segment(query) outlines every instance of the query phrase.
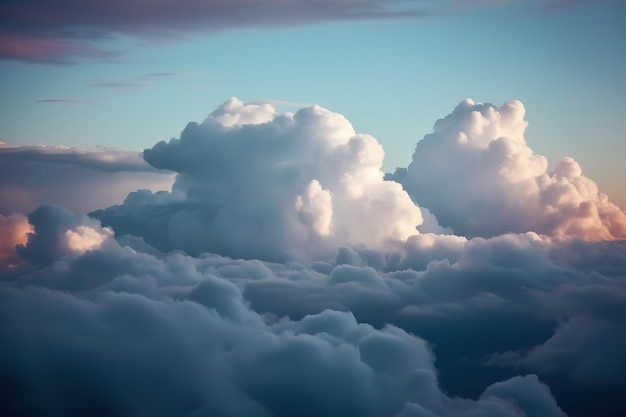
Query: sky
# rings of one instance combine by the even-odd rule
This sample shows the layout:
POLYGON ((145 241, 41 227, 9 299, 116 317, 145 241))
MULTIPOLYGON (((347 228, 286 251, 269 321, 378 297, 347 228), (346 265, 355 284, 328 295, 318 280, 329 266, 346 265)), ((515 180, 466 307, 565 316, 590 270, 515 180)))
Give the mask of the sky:
POLYGON ((626 213, 624 116, 626 88, 626 3, 619 0, 369 0, 113 1, 103 2, 3 0, 0 4, 0 387, 0 416, 179 416, 565 417, 626 415, 626 213))

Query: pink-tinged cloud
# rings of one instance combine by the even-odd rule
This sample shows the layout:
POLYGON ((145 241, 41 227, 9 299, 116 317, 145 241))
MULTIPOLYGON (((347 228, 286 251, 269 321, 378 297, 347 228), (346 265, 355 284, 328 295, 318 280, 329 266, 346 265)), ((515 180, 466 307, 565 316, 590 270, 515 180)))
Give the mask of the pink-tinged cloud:
POLYGON ((407 18, 422 16, 426 13, 415 8, 406 8, 402 1, 368 0, 272 0, 260 2, 251 0, 243 0, 234 2, 217 0, 191 0, 181 3, 174 0, 147 1, 143 0, 84 1, 62 0, 51 2, 44 0, 25 1, 17 0, 6 0, 0 7, 0 59, 10 59, 37 62, 63 63, 69 59, 77 57, 97 57, 104 53, 93 43, 120 33, 160 39, 180 39, 194 33, 214 32, 239 27, 289 25, 341 20, 407 18))
MULTIPOLYGON (((179 40, 196 33, 208 33, 243 27, 267 27, 297 25, 331 21, 413 18, 418 18, 465 8, 498 6, 504 2, 496 0, 475 0, 471 1, 447 0, 411 2, 404 0, 244 0, 233 1, 215 0, 187 0, 182 3, 175 0, 114 0, 110 1, 44 0, 5 0, 0 7, 0 38, 6 38, 10 41, 0 49, 0 59, 7 59, 59 63, 75 57, 97 57, 106 52, 99 50, 93 43, 121 33, 157 39, 179 40)), ((535 0, 540 7, 559 8, 591 0, 535 0)))
POLYGON ((45 62, 61 64, 70 64, 74 58, 105 58, 112 57, 113 53, 105 51, 89 43, 80 41, 56 38, 23 36, 4 35, 0 34, 0 59, 9 59, 34 62, 45 62))
POLYGON ((8 216, 4 216, 0 214, 0 271, 17 266, 21 262, 16 252, 16 246, 26 244, 28 237, 28 233, 34 232, 27 218, 22 214, 16 213, 8 216))
POLYGON ((75 254, 81 254, 87 251, 92 250, 99 249, 106 240, 113 237, 113 231, 109 228, 99 228, 81 225, 73 229, 67 229, 63 235, 63 242, 66 246, 67 250, 75 254))

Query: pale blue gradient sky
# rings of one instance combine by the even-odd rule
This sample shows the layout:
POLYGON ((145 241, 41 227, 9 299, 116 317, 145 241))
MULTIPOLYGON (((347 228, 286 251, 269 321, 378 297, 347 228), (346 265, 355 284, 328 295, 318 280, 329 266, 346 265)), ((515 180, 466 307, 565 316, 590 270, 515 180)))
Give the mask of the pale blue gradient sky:
POLYGON ((595 180, 613 201, 626 208, 626 190, 623 185, 626 174, 626 134, 623 125, 626 114, 626 1, 589 1, 555 9, 513 2, 461 10, 416 19, 338 22, 268 28, 239 28, 210 34, 190 33, 188 37, 166 41, 120 35, 99 45, 120 55, 113 59, 85 59, 66 65, 0 60, 0 140, 13 144, 47 144, 89 147, 100 146, 139 150, 178 135, 188 121, 200 121, 220 103, 234 95, 245 101, 282 100, 297 103, 277 107, 290 111, 309 103, 319 104, 346 116, 359 132, 375 135, 386 151, 385 170, 408 165, 416 142, 431 130, 436 119, 445 116, 465 97, 496 104, 519 98, 526 106, 529 125, 526 138, 535 151, 547 156, 551 164, 564 155, 571 156, 581 163, 583 173, 595 180))

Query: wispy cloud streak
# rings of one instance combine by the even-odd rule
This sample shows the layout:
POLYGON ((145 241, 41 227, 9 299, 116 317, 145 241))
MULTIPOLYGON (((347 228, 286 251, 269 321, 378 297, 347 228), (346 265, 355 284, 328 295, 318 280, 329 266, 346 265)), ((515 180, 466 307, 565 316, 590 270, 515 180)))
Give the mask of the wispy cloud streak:
POLYGON ((51 99, 44 99, 38 100, 35 102, 40 103, 60 103, 81 104, 88 104, 93 102, 90 100, 74 98, 53 98, 51 99))

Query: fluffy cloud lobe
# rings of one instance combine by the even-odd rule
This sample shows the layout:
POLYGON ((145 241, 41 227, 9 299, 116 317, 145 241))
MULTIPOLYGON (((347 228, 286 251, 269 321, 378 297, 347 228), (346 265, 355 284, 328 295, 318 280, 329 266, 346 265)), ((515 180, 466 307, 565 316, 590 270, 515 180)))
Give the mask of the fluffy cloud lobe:
POLYGON ((28 221, 35 231, 27 234, 27 241, 16 247, 18 255, 33 264, 44 265, 50 264, 66 256, 77 256, 91 250, 99 249, 109 242, 113 240, 113 231, 109 228, 102 228, 99 222, 84 215, 77 215, 58 205, 43 205, 28 215, 28 221))
POLYGON ((545 157, 534 153, 525 141, 524 134, 527 125, 524 106, 518 101, 509 102, 500 107, 489 104, 475 103, 469 99, 462 102, 448 116, 436 122, 433 132, 417 143, 413 159, 406 172, 398 171, 397 176, 416 202, 429 209, 442 224, 465 236, 493 236, 509 232, 520 233, 532 231, 556 238, 576 236, 593 240, 600 240, 626 237, 626 215, 620 208, 608 201, 608 197, 598 191, 597 185, 590 179, 584 176, 578 163, 570 157, 562 158, 550 171, 545 157))

